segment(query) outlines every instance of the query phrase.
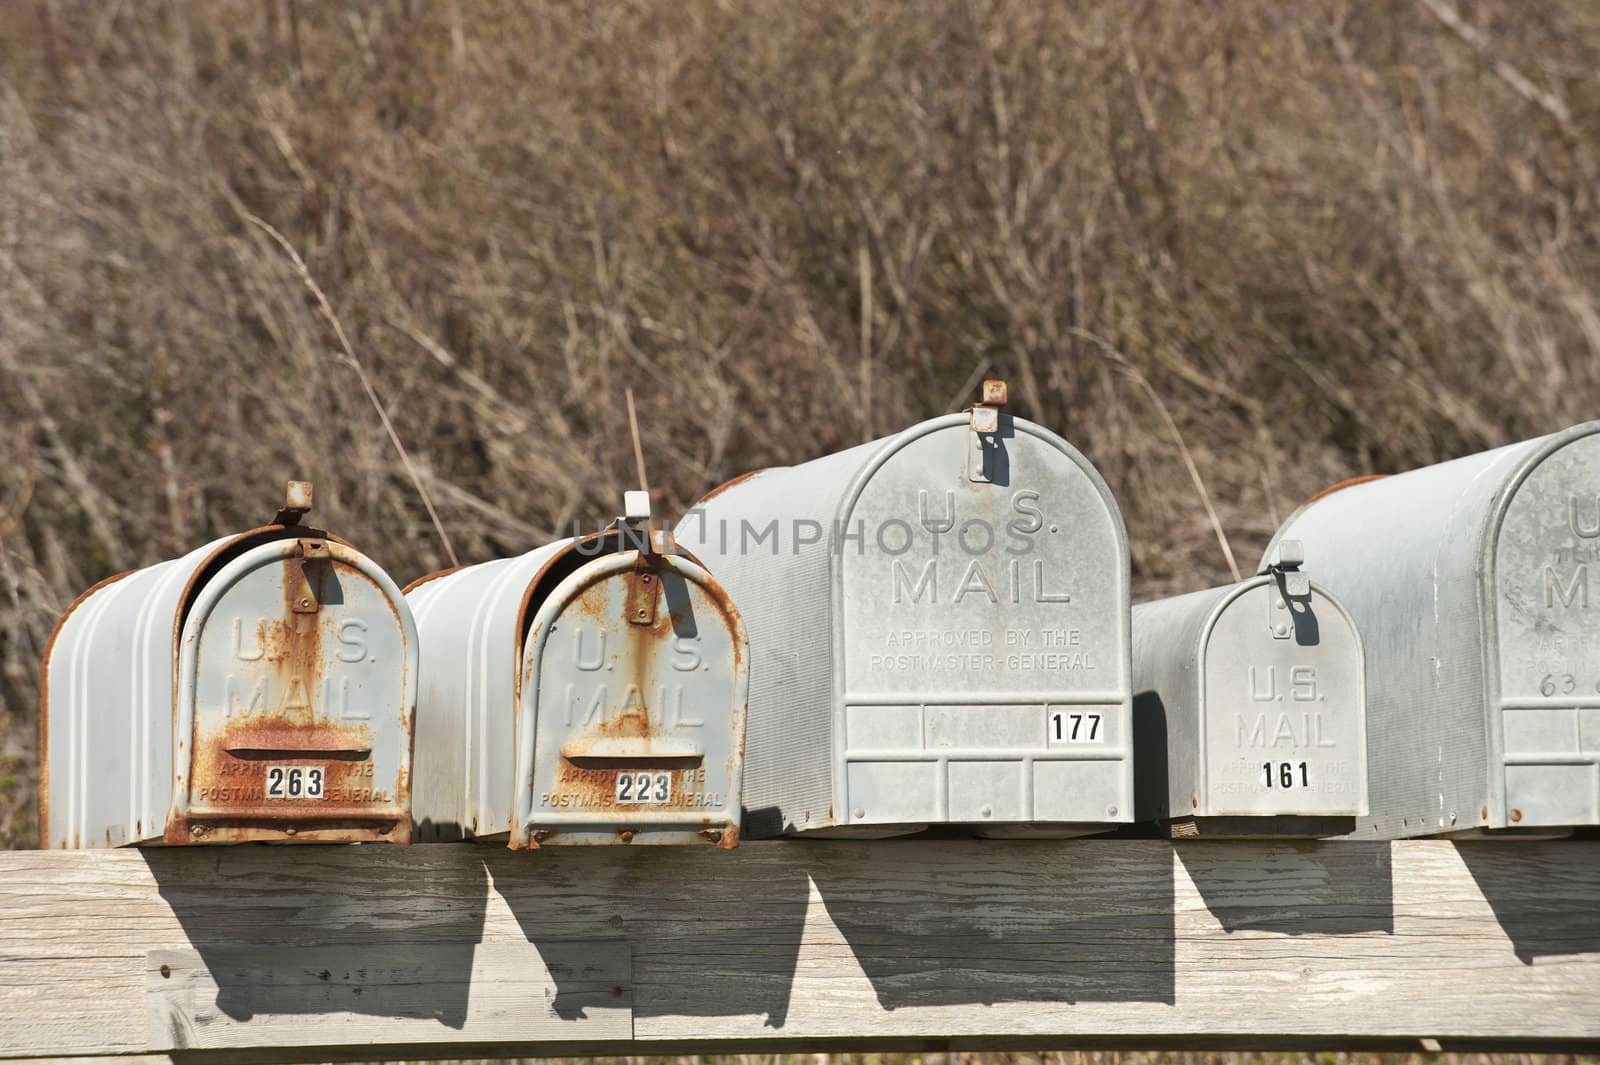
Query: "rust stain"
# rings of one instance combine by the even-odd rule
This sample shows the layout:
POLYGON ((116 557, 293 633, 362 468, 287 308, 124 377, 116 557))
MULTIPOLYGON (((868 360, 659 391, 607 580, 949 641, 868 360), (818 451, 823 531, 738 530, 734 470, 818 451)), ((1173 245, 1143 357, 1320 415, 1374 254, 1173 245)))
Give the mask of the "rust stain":
POLYGON ((1327 487, 1318 492, 1306 500, 1306 506, 1334 493, 1350 487, 1386 478, 1388 474, 1370 474, 1347 479, 1327 487))
POLYGON ((468 567, 464 565, 434 571, 424 575, 413 581, 402 589, 402 595, 408 595, 415 589, 432 581, 449 576, 468 567))
POLYGON ((692 505, 691 510, 704 505, 735 486, 760 473, 766 472, 767 468, 761 468, 743 473, 727 480, 706 492, 692 505))

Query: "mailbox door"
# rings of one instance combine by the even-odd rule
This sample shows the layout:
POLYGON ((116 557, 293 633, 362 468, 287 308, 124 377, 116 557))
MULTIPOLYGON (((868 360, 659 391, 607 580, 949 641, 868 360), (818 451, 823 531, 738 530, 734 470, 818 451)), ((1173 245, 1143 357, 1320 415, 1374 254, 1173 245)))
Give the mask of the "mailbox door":
POLYGON ((417 670, 417 639, 409 610, 392 580, 363 555, 333 539, 282 539, 247 550, 204 582, 182 627, 175 749, 175 804, 167 826, 168 843, 310 840, 408 842, 410 835, 409 786, 417 670))
POLYGON ((859 539, 841 542, 835 589, 837 699, 835 772, 846 800, 838 820, 844 824, 944 822, 1118 822, 1131 820, 1128 554, 1121 517, 1105 485, 1087 461, 1060 438, 1032 424, 1001 415, 997 434, 980 442, 964 416, 929 420, 896 439, 859 476, 841 511, 841 526, 859 539))
POLYGON ((732 848, 738 839, 747 682, 747 650, 740 618, 721 588, 702 567, 684 557, 626 551, 597 558, 562 581, 538 609, 524 653, 518 728, 518 798, 510 846, 612 843, 711 843, 732 848))
POLYGON ((1498 672, 1498 695, 1489 708, 1490 749, 1503 754, 1503 782, 1490 770, 1491 823, 1511 827, 1600 825, 1600 431, 1590 425, 1570 434, 1533 464, 1512 490, 1492 544, 1492 583, 1484 595, 1492 604, 1490 670, 1498 672))
POLYGON ((1308 596, 1286 596, 1280 579, 1270 576, 1254 579, 1219 608, 1202 640, 1203 671, 1201 776, 1198 814, 1205 816, 1297 816, 1354 817, 1366 814, 1366 766, 1363 650, 1355 627, 1341 607, 1314 584, 1308 596))

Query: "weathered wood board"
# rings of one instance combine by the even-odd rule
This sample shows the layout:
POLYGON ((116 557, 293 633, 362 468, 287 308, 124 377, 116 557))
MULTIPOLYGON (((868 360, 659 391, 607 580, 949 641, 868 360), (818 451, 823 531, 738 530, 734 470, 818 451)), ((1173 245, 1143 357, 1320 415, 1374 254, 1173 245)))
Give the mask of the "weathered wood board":
POLYGON ((599 847, 517 853, 473 845, 248 847, 0 854, 0 1057, 83 1056, 225 1049, 232 1060, 444 1056, 715 1049, 866 1048, 893 1044, 1052 1047, 1132 1041, 1144 1045, 1345 1045, 1430 1038, 1450 1044, 1600 1047, 1600 841, 1228 844, 1222 842, 925 840, 749 843, 737 850, 599 847))

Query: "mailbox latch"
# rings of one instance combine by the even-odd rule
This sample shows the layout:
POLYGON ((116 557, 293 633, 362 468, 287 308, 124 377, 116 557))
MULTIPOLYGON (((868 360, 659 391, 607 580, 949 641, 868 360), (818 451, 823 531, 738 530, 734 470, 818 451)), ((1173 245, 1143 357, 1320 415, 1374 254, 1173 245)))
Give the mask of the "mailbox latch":
POLYGON ((655 562, 649 496, 647 491, 625 491, 624 512, 621 523, 640 544, 638 558, 627 578, 626 589, 625 615, 630 625, 649 626, 655 623, 660 576, 655 562))
POLYGON ((969 480, 976 483, 989 483, 993 481, 1000 450, 999 414, 1007 399, 1007 386, 1004 380, 991 379, 983 381, 981 401, 970 409, 970 426, 967 462, 969 480))
POLYGON ((313 487, 312 482, 302 481, 289 481, 287 485, 284 506, 278 511, 273 520, 273 524, 288 526, 297 525, 303 516, 312 509, 313 487))
POLYGON ((1274 594, 1270 596, 1268 626, 1273 639, 1290 639, 1296 631, 1295 613, 1307 609, 1311 591, 1309 575, 1299 569, 1306 562, 1303 542, 1296 540, 1284 540, 1279 542, 1268 561, 1266 571, 1275 578, 1274 594))
POLYGON ((290 559, 289 570, 290 587, 288 595, 291 612, 298 614, 315 614, 320 611, 322 595, 322 578, 331 557, 326 539, 301 539, 296 542, 290 559))

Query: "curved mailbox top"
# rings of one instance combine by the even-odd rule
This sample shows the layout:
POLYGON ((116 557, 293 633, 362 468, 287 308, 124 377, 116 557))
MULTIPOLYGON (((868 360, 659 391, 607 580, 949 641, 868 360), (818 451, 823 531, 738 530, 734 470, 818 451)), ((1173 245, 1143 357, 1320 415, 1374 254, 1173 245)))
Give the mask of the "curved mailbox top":
POLYGON ((409 772, 417 677, 417 637, 399 590, 370 559, 334 536, 293 524, 278 524, 216 540, 182 557, 105 582, 80 598, 61 619, 44 656, 42 676, 41 830, 46 845, 66 848, 146 843, 409 840, 409 772))
POLYGON ((1129 567, 1126 535, 1118 507, 1092 464, 1060 437, 1032 423, 979 406, 971 412, 930 419, 896 435, 798 466, 766 470, 723 486, 700 501, 679 524, 675 536, 703 559, 738 602, 752 640, 751 743, 746 776, 748 827, 760 833, 848 828, 881 834, 958 821, 998 834, 1022 826, 1131 820, 1131 775, 1128 771, 1129 567), (1098 719, 1093 740, 1056 737, 1057 720, 1081 707, 1098 719))
POLYGON ((1277 536, 1303 541, 1318 559, 1319 575, 1350 609, 1368 646, 1373 753, 1372 806, 1381 834, 1409 835, 1491 828, 1592 825, 1600 821, 1600 600, 1589 587, 1600 549, 1600 422, 1589 422, 1564 431, 1446 463, 1344 488, 1309 503, 1291 516, 1277 536))
POLYGON ((643 534, 618 528, 600 536, 565 540, 520 557, 444 574, 410 590, 426 645, 423 728, 416 815, 428 837, 505 835, 512 848, 591 843, 694 843, 736 846, 739 832, 748 649, 739 615, 716 580, 687 555, 640 550, 643 534))
MULTIPOLYGON (((1366 778, 1367 769, 1364 656, 1360 636, 1346 610, 1318 584, 1289 573, 1266 573, 1236 584, 1137 606, 1133 611, 1138 764, 1141 777, 1165 766, 1166 779, 1140 786, 1140 816, 1167 819, 1202 817, 1350 819, 1367 813, 1366 778)), ((1264 824, 1250 831, 1268 835, 1281 830, 1264 824)), ((1305 834, 1297 827, 1284 826, 1284 835, 1305 834)))

